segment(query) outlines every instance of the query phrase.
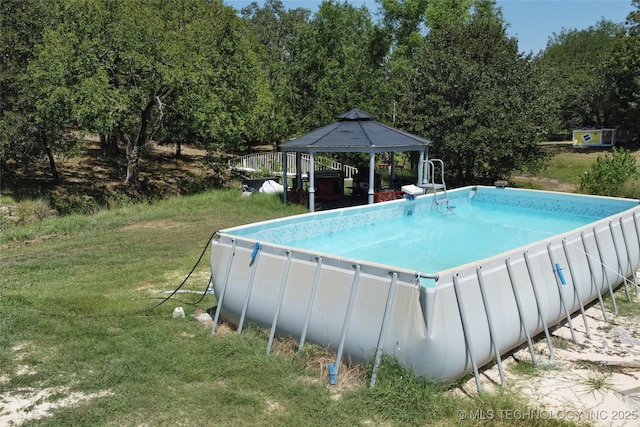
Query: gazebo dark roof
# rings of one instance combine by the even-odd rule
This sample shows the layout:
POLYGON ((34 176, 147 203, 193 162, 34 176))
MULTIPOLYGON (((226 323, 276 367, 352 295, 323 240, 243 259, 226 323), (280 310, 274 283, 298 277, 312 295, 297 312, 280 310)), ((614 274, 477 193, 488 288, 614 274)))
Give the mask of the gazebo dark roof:
MULTIPOLYGON (((353 109, 339 116, 338 121, 291 140, 281 145, 282 153, 295 152, 298 159, 300 153, 307 153, 311 155, 309 170, 309 210, 314 212, 315 206, 315 181, 314 177, 315 173, 313 159, 315 153, 337 153, 356 152, 369 153, 369 166, 368 203, 374 203, 375 173, 375 154, 382 152, 397 152, 416 151, 421 152, 421 158, 427 157, 427 151, 431 141, 375 121, 371 115, 359 109, 353 109)), ((286 177, 287 171, 287 156, 283 154, 283 171, 286 177)), ((285 204, 287 199, 287 180, 284 180, 284 198, 285 204)), ((298 171, 298 180, 302 175, 298 171)))
POLYGON ((386 125, 374 120, 370 114, 356 108, 339 116, 337 121, 297 138, 291 140, 281 145, 282 152, 365 152, 369 153, 403 151, 422 151, 430 144, 429 140, 422 138, 386 125))

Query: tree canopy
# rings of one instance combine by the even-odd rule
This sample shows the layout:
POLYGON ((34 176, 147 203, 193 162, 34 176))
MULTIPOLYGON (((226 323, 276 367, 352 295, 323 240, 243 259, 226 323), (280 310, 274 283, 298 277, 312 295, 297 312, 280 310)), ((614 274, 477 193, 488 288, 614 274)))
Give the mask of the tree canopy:
POLYGON ((280 0, 266 0, 264 4, 253 3, 238 12, 220 0, 9 0, 0 2, 0 161, 7 169, 26 171, 45 164, 56 182, 55 156, 73 152, 84 133, 100 134, 104 155, 120 156, 127 165, 123 180, 133 186, 139 185, 139 163, 149 142, 175 144, 178 156, 182 143, 197 145, 220 157, 243 153, 259 145, 279 146, 282 142, 334 120, 338 114, 356 107, 371 112, 377 119, 433 140, 433 153, 446 161, 450 182, 460 184, 506 179, 515 170, 539 165, 543 157, 537 141, 553 134, 567 134, 577 126, 614 126, 640 133, 640 72, 640 1, 634 0, 627 24, 600 21, 585 30, 564 30, 550 39, 546 49, 537 56, 520 53, 494 0, 378 0, 377 12, 335 0, 323 0, 315 14, 306 9, 286 9, 280 0))
POLYGON ((624 25, 603 20, 585 30, 565 30, 550 39, 546 49, 538 59, 541 73, 547 81, 551 83, 548 87, 551 101, 558 108, 553 117, 560 121, 555 125, 560 129, 569 129, 588 126, 615 126, 616 94, 611 89, 613 84, 609 71, 617 40, 624 35, 624 25))
POLYGON ((425 135, 433 141, 434 156, 442 158, 451 170, 450 182, 457 184, 487 183, 506 178, 517 167, 535 162, 541 155, 536 135, 534 118, 536 114, 535 94, 531 69, 528 59, 518 54, 517 40, 507 37, 501 17, 490 10, 478 9, 466 20, 453 22, 432 30, 415 62, 406 91, 407 123, 414 131, 425 135))
POLYGON ((210 149, 231 150, 242 144, 247 136, 256 131, 257 118, 269 103, 268 87, 255 47, 246 30, 246 26, 232 9, 221 2, 148 0, 139 2, 91 0, 69 0, 58 3, 57 24, 43 31, 42 44, 27 69, 36 86, 36 106, 43 122, 78 126, 85 131, 106 135, 122 142, 125 148, 127 164, 125 183, 138 184, 138 161, 145 147, 167 124, 178 138, 191 134, 196 142, 210 149))

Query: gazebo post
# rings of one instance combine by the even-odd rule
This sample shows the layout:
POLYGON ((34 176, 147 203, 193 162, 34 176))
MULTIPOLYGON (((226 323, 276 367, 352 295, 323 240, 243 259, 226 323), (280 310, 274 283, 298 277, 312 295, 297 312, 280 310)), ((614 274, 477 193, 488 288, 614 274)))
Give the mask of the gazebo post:
MULTIPOLYGON (((345 166, 346 158, 346 154, 345 152, 341 152, 340 154, 341 172, 340 170, 341 174, 342 181, 344 184, 344 180, 346 175, 345 171, 346 165, 345 166)), ((344 197, 344 188, 341 189, 341 193, 344 197)))
POLYGON ((283 203, 286 207, 287 201, 288 182, 287 165, 287 152, 282 150, 283 177, 283 203))
POLYGON ((310 151, 309 164, 309 188, 308 192, 309 202, 309 208, 310 212, 314 212, 315 208, 315 178, 314 153, 310 151))
POLYGON ((296 189, 301 191, 302 187, 302 176, 303 172, 302 167, 302 159, 301 152, 297 151, 295 152, 296 170, 296 189))
POLYGON ((395 180, 395 152, 391 152, 390 155, 390 186, 392 186, 395 180))
POLYGON ((375 153, 371 151, 370 155, 369 168, 369 177, 368 200, 368 204, 374 204, 375 182, 375 153))

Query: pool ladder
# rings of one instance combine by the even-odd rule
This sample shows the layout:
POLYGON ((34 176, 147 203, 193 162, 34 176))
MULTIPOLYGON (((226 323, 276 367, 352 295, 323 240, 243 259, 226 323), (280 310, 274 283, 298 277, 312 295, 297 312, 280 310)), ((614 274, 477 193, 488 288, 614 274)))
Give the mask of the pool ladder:
POLYGON ((450 201, 449 200, 446 193, 446 188, 443 187, 443 193, 442 191, 443 197, 439 198, 438 193, 434 191, 434 200, 439 211, 441 203, 442 204, 446 204, 447 210, 451 211, 450 201))
POLYGON ((439 210, 441 204, 446 204, 447 210, 451 210, 450 203, 448 198, 444 176, 444 162, 440 159, 428 159, 424 162, 425 166, 425 171, 423 181, 418 186, 425 189, 428 193, 430 189, 434 194, 434 201, 439 210), (440 182, 436 182, 435 177, 436 163, 438 164, 440 171, 440 182))

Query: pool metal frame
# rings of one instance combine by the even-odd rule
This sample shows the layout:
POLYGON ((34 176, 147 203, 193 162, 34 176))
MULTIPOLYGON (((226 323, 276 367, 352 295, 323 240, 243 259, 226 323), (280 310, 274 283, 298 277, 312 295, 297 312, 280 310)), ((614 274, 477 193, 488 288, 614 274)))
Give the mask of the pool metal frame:
MULTIPOLYGON (((622 284, 627 299, 632 300, 628 284, 632 284, 637 299, 639 288, 635 273, 640 266, 640 205, 568 232, 476 262, 432 274, 256 241, 232 234, 234 229, 220 231, 212 243, 211 266, 217 305, 212 330, 214 334, 221 317, 237 325, 239 335, 247 322, 270 329, 266 352, 270 354, 275 334, 296 338, 301 351, 308 340, 336 350, 335 371, 337 375, 342 360, 373 362, 370 386, 375 386, 377 372, 383 352, 391 355, 418 375, 429 376, 439 380, 453 380, 473 372, 478 390, 482 388, 478 372, 481 367, 495 360, 503 386, 505 382, 501 356, 527 343, 533 364, 537 363, 532 340, 544 332, 551 359, 554 352, 549 329, 565 321, 575 342, 572 315, 581 314, 588 336, 589 328, 584 307, 597 299, 604 318, 609 321, 602 296, 609 292, 615 314, 618 310, 613 290, 622 284), (436 287, 421 286, 420 279, 435 280, 436 287)), ((428 203, 431 194, 418 197, 416 201, 398 200, 384 203, 428 203)))

